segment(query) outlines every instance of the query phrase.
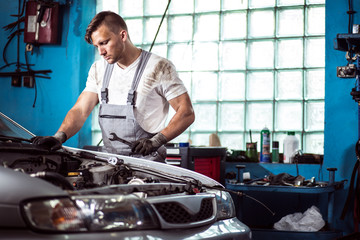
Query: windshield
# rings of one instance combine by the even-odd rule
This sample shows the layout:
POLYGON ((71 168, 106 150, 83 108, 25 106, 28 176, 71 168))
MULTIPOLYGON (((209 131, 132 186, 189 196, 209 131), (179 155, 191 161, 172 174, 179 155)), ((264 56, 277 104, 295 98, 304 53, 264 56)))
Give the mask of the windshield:
POLYGON ((29 139, 35 136, 30 132, 5 115, 4 114, 0 112, 0 135, 11 137, 15 137, 20 138, 29 139))

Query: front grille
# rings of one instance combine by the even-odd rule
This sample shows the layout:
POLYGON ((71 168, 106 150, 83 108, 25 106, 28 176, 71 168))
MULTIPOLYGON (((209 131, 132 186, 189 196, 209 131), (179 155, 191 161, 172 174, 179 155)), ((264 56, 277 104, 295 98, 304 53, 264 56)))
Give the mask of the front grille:
POLYGON ((166 222, 173 224, 182 224, 202 221, 203 220, 208 219, 213 216, 213 207, 212 200, 211 198, 207 198, 202 200, 201 205, 199 212, 195 214, 191 214, 180 204, 176 202, 172 202, 160 203, 154 204, 154 205, 161 216, 166 222))

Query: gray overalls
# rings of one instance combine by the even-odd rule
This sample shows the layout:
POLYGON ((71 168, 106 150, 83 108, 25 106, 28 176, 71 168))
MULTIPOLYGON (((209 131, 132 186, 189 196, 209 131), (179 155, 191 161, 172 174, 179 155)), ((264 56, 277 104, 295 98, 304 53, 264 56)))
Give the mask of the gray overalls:
POLYGON ((127 105, 122 105, 108 104, 108 88, 114 64, 106 64, 106 66, 101 93, 101 102, 99 110, 99 122, 102 134, 104 144, 103 151, 113 153, 129 156, 143 158, 160 162, 164 162, 166 155, 166 149, 163 145, 154 153, 144 156, 132 153, 131 147, 120 141, 110 141, 111 133, 115 133, 120 138, 132 143, 141 138, 150 138, 155 135, 144 130, 135 119, 134 112, 136 97, 136 90, 147 63, 151 55, 149 52, 142 50, 137 68, 135 72, 131 88, 129 91, 127 99, 127 105))

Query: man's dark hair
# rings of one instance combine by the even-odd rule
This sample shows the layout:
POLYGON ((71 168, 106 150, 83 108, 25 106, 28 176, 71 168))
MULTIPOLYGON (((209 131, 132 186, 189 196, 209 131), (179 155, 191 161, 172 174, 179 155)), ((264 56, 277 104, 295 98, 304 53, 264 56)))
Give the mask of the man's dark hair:
POLYGON ((91 21, 88 26, 86 30, 85 39, 88 43, 92 44, 92 40, 91 37, 92 33, 98 29, 102 24, 104 24, 114 33, 118 33, 120 29, 122 29, 128 32, 127 26, 125 22, 122 17, 115 13, 110 11, 102 11, 95 15, 95 16, 91 21))

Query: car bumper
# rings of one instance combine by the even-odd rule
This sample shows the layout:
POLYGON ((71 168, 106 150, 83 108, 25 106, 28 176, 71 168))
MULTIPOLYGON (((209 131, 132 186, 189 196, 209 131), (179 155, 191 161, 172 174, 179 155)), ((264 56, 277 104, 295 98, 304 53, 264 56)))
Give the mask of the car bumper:
POLYGON ((110 239, 123 240, 154 239, 159 240, 175 240, 182 239, 180 240, 202 239, 213 240, 217 239, 222 240, 228 240, 232 239, 247 240, 251 240, 251 233, 250 229, 236 218, 234 218, 215 222, 211 225, 196 228, 173 230, 153 230, 135 231, 117 232, 85 233, 59 234, 37 233, 28 230, 14 229, 0 229, 0 239, 5 239, 18 240, 23 239, 30 240, 35 239, 40 240, 44 239, 58 240, 62 239, 71 240, 81 240, 85 239, 90 240, 106 240, 110 239))

